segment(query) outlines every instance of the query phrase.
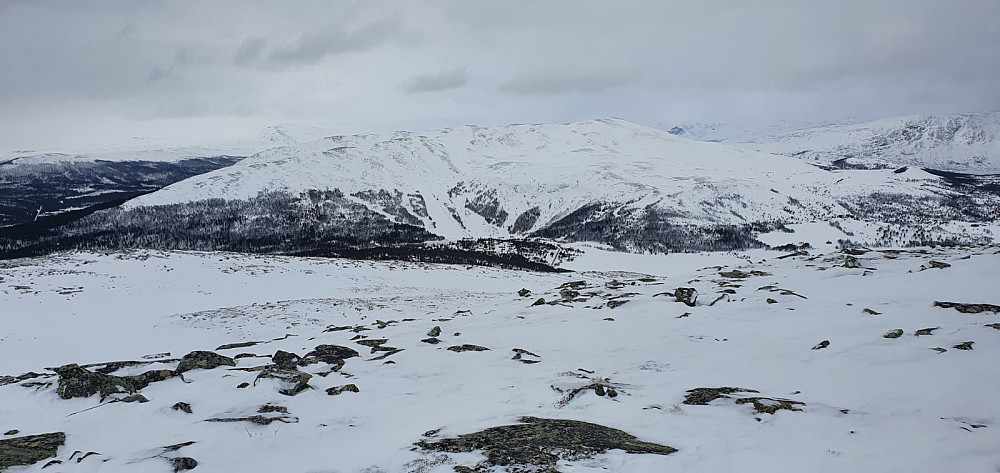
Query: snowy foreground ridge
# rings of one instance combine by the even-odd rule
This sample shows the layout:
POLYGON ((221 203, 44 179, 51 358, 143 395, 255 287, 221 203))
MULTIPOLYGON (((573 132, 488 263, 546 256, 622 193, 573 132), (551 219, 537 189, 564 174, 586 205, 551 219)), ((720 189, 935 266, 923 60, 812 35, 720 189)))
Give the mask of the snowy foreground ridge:
POLYGON ((0 301, 4 326, 0 340, 0 471, 91 472, 249 471, 344 472, 559 471, 563 472, 878 471, 998 471, 1000 465, 999 303, 1000 247, 973 246, 927 249, 797 253, 765 252, 654 256, 614 254, 591 249, 567 265, 574 273, 546 274, 477 267, 186 252, 67 253, 0 264, 0 301))

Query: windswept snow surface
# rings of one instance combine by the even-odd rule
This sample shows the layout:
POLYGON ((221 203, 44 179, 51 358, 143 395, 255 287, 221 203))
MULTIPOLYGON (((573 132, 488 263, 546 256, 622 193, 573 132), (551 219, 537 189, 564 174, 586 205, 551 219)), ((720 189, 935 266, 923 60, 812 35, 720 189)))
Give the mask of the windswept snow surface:
MULTIPOLYGON (((414 442, 448 437, 515 422, 520 416, 579 420, 621 429, 643 440, 680 449, 669 456, 628 454, 617 449, 589 458, 559 461, 559 471, 709 472, 728 471, 996 471, 1000 466, 1000 381, 995 361, 1000 358, 999 315, 988 311, 972 314, 934 306, 933 301, 999 304, 1000 248, 966 247, 784 256, 774 252, 643 256, 618 254, 579 244, 587 253, 569 264, 574 274, 539 274, 476 267, 180 252, 70 253, 0 264, 0 375, 47 374, 0 386, 0 432, 18 428, 20 435, 67 432, 54 469, 69 472, 113 471, 170 472, 170 457, 192 457, 204 471, 402 472, 442 473, 483 460, 480 453, 447 454, 414 448, 414 442), (112 402, 121 396, 59 399, 56 378, 45 367, 126 360, 162 353, 166 360, 247 340, 262 344, 216 351, 231 357, 244 352, 235 368, 264 366, 278 349, 302 355, 323 343, 359 350, 338 373, 323 363, 298 368, 312 375, 310 388, 293 396, 281 395, 274 379, 255 380, 258 372, 224 367, 191 371, 141 389, 147 403, 112 402), (770 415, 723 397, 706 405, 683 404, 687 389, 727 386, 758 390, 762 396, 802 402, 801 411, 779 410, 770 415), (287 423, 205 422, 209 418, 253 413, 267 403, 288 409, 287 423), (566 392, 596 381, 616 389, 616 398, 585 390, 566 402, 566 392), (382 359, 361 342, 375 338, 401 350, 382 359), (677 287, 695 287, 699 295, 693 308, 673 300, 677 287), (512 359, 514 347, 532 352, 533 365, 512 359), (325 389, 350 383, 360 390, 327 396, 325 389), (446 347, 475 344, 490 350, 455 352, 446 347), (421 343, 437 325, 440 344, 421 343), (170 409, 177 402, 189 402, 193 413, 170 409), (903 329, 899 339, 882 338, 892 329, 903 329), (168 453, 163 446, 195 442, 168 453), (931 335, 915 336, 917 330, 936 327, 931 335), (952 348, 971 341, 971 351, 952 348), (811 349, 826 339, 828 348, 811 349)), ((174 360, 114 371, 118 375, 177 367, 174 360)), ((48 460, 8 471, 40 471, 48 460)))

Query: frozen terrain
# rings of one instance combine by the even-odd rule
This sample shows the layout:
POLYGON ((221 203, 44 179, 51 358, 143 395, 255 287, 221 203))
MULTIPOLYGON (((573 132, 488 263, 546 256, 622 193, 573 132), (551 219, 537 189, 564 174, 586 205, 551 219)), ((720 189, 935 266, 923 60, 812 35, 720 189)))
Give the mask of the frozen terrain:
MULTIPOLYGON (((547 274, 462 266, 258 256, 211 252, 79 252, 3 262, 0 266, 0 376, 0 441, 45 433, 59 447, 33 464, 5 471, 130 472, 211 471, 410 472, 492 471, 505 465, 512 471, 845 471, 998 471, 1000 463, 999 311, 1000 247, 983 246, 837 252, 831 248, 791 254, 767 251, 665 255, 621 254, 578 244, 584 254, 565 264, 573 273, 547 274), (548 422, 565 429, 562 436, 603 426, 635 436, 627 450, 542 447, 532 464, 522 462, 525 451, 498 460, 502 428, 477 437, 457 436, 515 424, 524 416, 592 424, 548 422), (159 377, 133 395, 115 392, 76 397, 70 362, 119 379, 147 372, 159 377), (178 359, 201 349, 233 360, 213 368, 180 372, 178 359), (493 457, 465 446, 485 436, 493 457), (322 345, 338 347, 339 358, 316 355, 322 345), (937 302, 982 304, 954 308, 937 302)), ((528 431, 542 420, 525 419, 528 431)))
POLYGON ((858 123, 837 123, 817 125, 775 124, 763 127, 744 127, 722 124, 696 124, 679 126, 671 129, 671 133, 688 138, 721 143, 742 148, 790 156, 817 163, 830 164, 845 160, 841 165, 870 166, 905 166, 928 167, 942 170, 977 173, 1000 173, 1000 112, 941 115, 919 115, 890 118, 858 123))

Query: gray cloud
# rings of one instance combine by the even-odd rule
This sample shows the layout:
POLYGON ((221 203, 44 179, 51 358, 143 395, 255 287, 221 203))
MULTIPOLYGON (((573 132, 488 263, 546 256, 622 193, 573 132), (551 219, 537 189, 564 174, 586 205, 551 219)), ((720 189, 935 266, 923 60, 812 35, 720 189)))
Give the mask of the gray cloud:
POLYGON ((373 48, 394 38, 399 31, 399 25, 392 21, 385 20, 375 22, 364 26, 354 31, 349 31, 342 25, 332 25, 316 32, 303 34, 298 40, 289 45, 275 49, 267 57, 268 63, 279 66, 288 65, 310 64, 318 61, 329 55, 333 55, 348 52, 362 52, 373 48))
POLYGON ((431 74, 421 74, 404 84, 402 88, 408 93, 439 92, 459 88, 468 85, 469 81, 469 75, 466 67, 462 67, 454 70, 431 74))
POLYGON ((67 117, 61 123, 97 124, 104 115, 111 134, 124 122, 170 118, 202 122, 248 117, 266 121, 297 121, 365 129, 413 128, 511 122, 559 122, 613 115, 650 124, 701 121, 831 120, 846 117, 871 118, 906 114, 993 110, 1000 108, 1000 1, 943 2, 936 0, 847 0, 790 4, 787 0, 671 2, 648 0, 541 0, 519 3, 458 0, 345 0, 333 6, 325 0, 300 0, 294 8, 264 0, 215 0, 211 2, 65 2, 0 0, 0 149, 31 133, 56 134, 70 131, 49 129, 55 115, 67 117))

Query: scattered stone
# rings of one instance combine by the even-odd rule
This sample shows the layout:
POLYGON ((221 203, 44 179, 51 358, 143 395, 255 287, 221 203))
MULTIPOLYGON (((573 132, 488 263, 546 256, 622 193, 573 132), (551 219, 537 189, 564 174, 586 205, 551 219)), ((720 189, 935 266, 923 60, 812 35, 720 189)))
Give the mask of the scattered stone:
POLYGON ((10 436, 15 435, 19 433, 19 430, 15 429, 13 429, 4 433, 5 436, 10 436))
POLYGON ((215 417, 204 420, 207 422, 249 422, 260 425, 268 425, 274 422, 291 423, 299 423, 299 418, 289 415, 287 408, 268 404, 257 409, 256 412, 245 416, 221 417, 215 417))
POLYGON ((544 305, 546 304, 546 300, 545 299, 540 297, 530 306, 535 306, 544 305))
POLYGON ((569 302, 573 301, 576 297, 580 295, 579 291, 571 289, 563 289, 559 291, 559 293, 563 300, 569 302))
POLYGON ((57 465, 63 463, 62 460, 61 460, 55 459, 57 460, 52 460, 48 462, 44 465, 43 464, 42 469, 48 468, 50 466, 57 465))
POLYGON ((198 463, 195 459, 188 457, 179 457, 170 459, 175 473, 182 471, 191 470, 197 467, 198 463))
POLYGON ((437 344, 441 342, 442 341, 435 337, 429 337, 431 338, 422 339, 421 342, 432 344, 437 344))
POLYGON ((482 346, 470 344, 461 344, 463 345, 447 347, 447 350, 455 352, 476 351, 486 351, 490 349, 482 346))
POLYGON ((401 348, 391 347, 379 347, 379 351, 385 351, 385 353, 379 356, 371 358, 368 361, 384 360, 385 358, 405 350, 401 348))
POLYGON ((528 364, 540 363, 540 360, 534 359, 529 359, 524 357, 529 356, 535 358, 540 358, 539 356, 529 351, 519 348, 515 348, 511 350, 515 353, 511 360, 517 360, 523 363, 528 364))
POLYGON ((346 384, 346 385, 328 388, 325 392, 329 395, 338 395, 346 391, 356 393, 360 392, 359 388, 354 384, 346 384))
POLYGON ((262 342, 256 341, 251 341, 247 342, 243 342, 220 345, 216 350, 221 350, 239 348, 243 348, 253 346, 258 344, 262 342))
POLYGON ((272 362, 280 368, 286 370, 295 370, 299 362, 302 359, 299 355, 281 350, 277 350, 271 358, 272 362))
POLYGON ((811 348, 814 350, 817 350, 827 348, 830 344, 831 343, 827 340, 823 340, 818 344, 811 348))
POLYGON ((309 387, 308 383, 313 375, 296 370, 289 370, 278 368, 264 368, 255 379, 253 384, 256 386, 258 381, 263 378, 270 378, 280 380, 285 387, 279 389, 278 393, 289 396, 293 396, 301 392, 309 387))
POLYGON ((630 301, 627 299, 623 299, 625 300, 610 300, 607 302, 607 306, 611 309, 613 309, 621 306, 625 304, 630 301))
POLYGON ((666 455, 676 452, 675 448, 639 440, 623 431, 591 423, 569 420, 521 417, 518 424, 494 427, 478 432, 432 442, 421 440, 414 445, 426 450, 451 453, 482 452, 487 458, 473 468, 456 466, 454 471, 476 472, 495 471, 497 467, 507 467, 508 471, 557 472, 556 467, 559 460, 580 460, 615 449, 634 454, 644 453, 666 455))
POLYGON ((607 317, 602 320, 609 321, 614 321, 615 319, 611 317, 607 317))
POLYGON ((262 413, 260 414, 277 412, 279 413, 288 414, 289 412, 287 407, 272 404, 268 403, 258 408, 257 413, 262 413))
POLYGON ((171 352, 162 352, 162 353, 143 355, 141 358, 148 360, 156 360, 169 357, 171 356, 171 352))
POLYGON ((866 254, 869 250, 864 248, 846 248, 841 251, 844 253, 850 255, 858 256, 866 254))
POLYGON ((133 394, 153 382, 160 381, 173 377, 175 373, 168 370, 156 370, 143 373, 139 375, 122 377, 99 373, 93 373, 75 364, 71 364, 52 369, 59 375, 59 383, 57 392, 61 398, 66 399, 81 397, 88 397, 99 393, 102 401, 109 395, 117 393, 124 393, 133 394))
POLYGON ((371 347, 371 353, 375 353, 380 346, 388 342, 388 339, 364 339, 360 340, 357 340, 356 343, 364 346, 371 347))
POLYGON ((960 350, 970 350, 974 349, 972 347, 974 343, 974 341, 967 341, 953 346, 953 348, 960 350))
POLYGON ((441 335, 441 330, 440 326, 434 326, 427 334, 428 337, 437 337, 441 335))
POLYGON ((883 337, 889 339, 893 339, 901 337, 904 332, 902 329, 893 329, 883 334, 883 337))
POLYGON ((928 263, 930 267, 930 268, 941 269, 951 267, 951 264, 948 263, 932 260, 928 263))
POLYGON ((239 389, 241 389, 249 387, 249 383, 247 382, 243 382, 237 385, 238 390, 239 389))
POLYGON ((939 327, 933 327, 929 328, 926 328, 920 329, 915 332, 915 336, 921 336, 932 335, 933 331, 934 331, 941 328, 939 327))
POLYGON ((1000 306, 989 304, 972 304, 949 302, 934 301, 933 305, 937 307, 946 308, 953 308, 963 313, 979 313, 989 311, 995 313, 1000 312, 1000 306))
POLYGON ((193 369, 211 369, 220 366, 236 366, 236 362, 231 358, 209 351, 194 351, 183 356, 178 366, 174 372, 176 374, 180 374, 193 369))
POLYGON ((190 404, 186 402, 177 402, 171 408, 174 410, 178 410, 190 414, 194 413, 190 404))
POLYGON ((62 431, 37 435, 24 436, 0 440, 0 471, 13 466, 31 465, 45 459, 56 456, 59 447, 65 445, 65 435, 62 431))
POLYGON ((562 284, 556 289, 563 289, 570 288, 568 289, 578 290, 583 289, 587 287, 586 281, 573 281, 562 284))
POLYGON ((258 357, 266 357, 266 355, 259 355, 252 353, 241 353, 234 356, 233 359, 236 360, 243 358, 258 357))
POLYGON ((943 353, 947 351, 947 350, 941 347, 933 347, 935 348, 931 348, 939 353, 943 353))
POLYGON ((531 295, 531 291, 530 291, 525 288, 521 288, 518 292, 519 297, 528 297, 531 295))
POLYGON ((777 300, 771 298, 767 298, 766 301, 766 303, 770 304, 774 304, 778 302, 777 300))
POLYGON ((992 329, 1000 330, 1000 323, 992 323, 990 324, 985 324, 985 327, 994 328, 992 329))
POLYGON ((862 312, 866 313, 867 314, 875 316, 880 315, 882 314, 869 308, 864 308, 862 312))
POLYGON ((0 386, 17 383, 23 381, 40 377, 53 376, 50 374, 42 374, 33 372, 29 372, 18 376, 0 376, 0 386))
MULTIPOLYGON (((98 452, 90 451, 86 453, 77 458, 77 463, 80 463, 86 458, 93 455, 102 455, 98 452)), ((72 454, 70 458, 72 459, 72 454)))

